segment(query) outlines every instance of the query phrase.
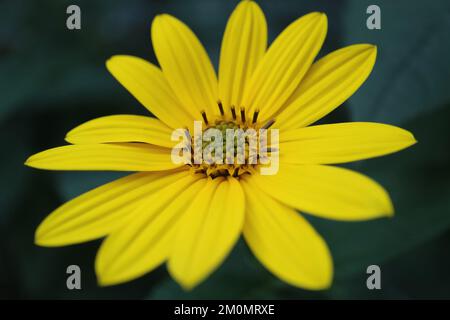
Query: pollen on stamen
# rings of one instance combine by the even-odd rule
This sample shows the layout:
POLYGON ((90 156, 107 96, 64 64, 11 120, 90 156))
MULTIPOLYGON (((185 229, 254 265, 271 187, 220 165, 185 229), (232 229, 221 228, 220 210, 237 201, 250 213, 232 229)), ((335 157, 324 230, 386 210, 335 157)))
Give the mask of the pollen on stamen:
POLYGON ((245 109, 243 108, 240 109, 241 119, 242 123, 245 123, 246 119, 245 121, 245 109))
POLYGON ((202 111, 202 116, 204 121, 206 125, 208 125, 208 121, 205 111, 202 111))
POLYGON ((253 115, 252 124, 255 124, 257 120, 259 113, 259 111, 255 111, 253 115))
POLYGON ((223 118, 224 115, 224 111, 223 106, 221 101, 220 100, 217 102, 220 113, 223 118))
POLYGON ((233 120, 236 120, 236 114, 235 107, 233 106, 231 106, 231 109, 233 120))

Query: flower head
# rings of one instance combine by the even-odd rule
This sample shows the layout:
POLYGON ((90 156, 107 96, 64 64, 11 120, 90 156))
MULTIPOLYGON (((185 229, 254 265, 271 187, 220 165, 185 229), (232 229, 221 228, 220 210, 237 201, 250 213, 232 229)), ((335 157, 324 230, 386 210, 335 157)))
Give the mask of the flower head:
MULTIPOLYGON (((181 21, 167 14, 159 15, 153 20, 151 31, 152 42, 160 67, 134 56, 113 56, 106 64, 111 74, 157 118, 127 115, 107 116, 84 123, 68 133, 66 139, 71 144, 32 155, 25 164, 32 167, 53 170, 109 170, 137 172, 92 190, 64 204, 47 217, 36 230, 36 243, 43 246, 61 246, 105 237, 96 259, 96 270, 100 284, 107 285, 120 283, 139 277, 167 261, 169 274, 185 288, 191 288, 201 282, 222 263, 242 234, 253 253, 270 272, 291 285, 309 289, 323 289, 331 285, 333 271, 332 258, 325 242, 301 214, 305 213, 324 218, 353 221, 393 215, 393 207, 386 191, 370 178, 349 170, 329 165, 375 157, 398 151, 416 143, 411 133, 391 125, 357 122, 309 126, 340 105, 356 91, 370 74, 376 59, 377 48, 367 44, 352 45, 333 52, 314 62, 326 36, 327 19, 324 13, 310 13, 292 22, 267 49, 267 29, 264 14, 254 1, 242 1, 233 12, 227 24, 221 48, 218 78, 205 50, 192 31, 181 21), (254 148, 247 136, 241 146, 231 145, 243 161, 226 163, 226 142, 213 152, 221 161, 196 163, 193 154, 185 163, 175 163, 171 157, 175 142, 171 138, 174 130, 181 128, 187 138, 181 148, 195 151, 195 121, 201 121, 204 132, 225 132, 229 129, 253 130, 260 139, 265 131, 279 131, 278 148, 267 147, 264 151, 280 158, 276 174, 263 174, 261 170, 271 164, 250 161, 263 159, 260 151, 252 155, 254 148)), ((273 143, 275 138, 269 134, 264 142, 273 143)), ((201 135, 199 147, 206 147, 201 135)))

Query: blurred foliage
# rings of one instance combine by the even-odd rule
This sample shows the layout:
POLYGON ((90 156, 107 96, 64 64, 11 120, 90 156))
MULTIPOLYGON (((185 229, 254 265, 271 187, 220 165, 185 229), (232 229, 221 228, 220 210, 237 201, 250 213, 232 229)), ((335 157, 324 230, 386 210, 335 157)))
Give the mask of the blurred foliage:
POLYGON ((47 172, 25 168, 23 162, 27 156, 43 149, 63 144, 64 134, 78 123, 100 116, 119 113, 146 114, 145 110, 104 69, 104 61, 113 54, 132 54, 156 62, 151 46, 149 31, 151 19, 156 13, 169 12, 187 22, 199 36, 217 66, 221 39, 226 20, 237 1, 219 0, 185 0, 75 1, 82 8, 82 31, 70 31, 65 28, 66 7, 74 2, 45 0, 39 1, 0 1, 0 141, 3 147, 1 160, 0 235, 0 298, 184 298, 188 299, 205 298, 450 298, 450 279, 447 271, 450 266, 450 172, 448 168, 450 157, 450 64, 449 59, 450 3, 444 0, 428 1, 415 0, 377 1, 382 11, 382 30, 370 31, 365 26, 367 6, 372 3, 365 0, 316 1, 304 0, 258 1, 266 13, 271 40, 292 20, 309 11, 324 11, 329 17, 329 33, 321 55, 349 44, 366 42, 378 45, 379 53, 375 70, 364 86, 345 104, 321 122, 333 122, 359 120, 393 123, 412 131, 420 142, 410 149, 390 156, 351 164, 351 168, 367 174, 383 184, 391 194, 396 210, 395 218, 355 223, 336 222, 307 217, 329 243, 335 262, 335 279, 331 289, 323 292, 311 292, 293 288, 276 279, 260 265, 242 240, 219 270, 192 292, 185 293, 169 277, 164 267, 130 283, 108 288, 97 287, 94 271, 95 254, 100 241, 60 248, 40 248, 33 244, 34 230, 41 220, 59 205, 77 195, 121 175, 111 173, 47 172), (66 266, 77 263, 82 268, 82 291, 66 290, 66 266), (382 272, 382 291, 369 291, 366 287, 366 267, 372 264, 380 264, 382 272))
POLYGON ((342 37, 344 45, 355 42, 368 42, 378 45, 379 53, 376 66, 370 78, 366 83, 364 89, 356 93, 348 103, 355 120, 364 121, 376 121, 395 124, 401 124, 418 116, 423 112, 431 111, 436 108, 442 107, 450 101, 450 64, 446 58, 450 56, 450 42, 447 37, 450 30, 450 4, 447 0, 425 1, 377 1, 382 13, 382 30, 377 32, 364 28, 355 28, 355 23, 363 26, 365 17, 361 13, 374 1, 361 0, 350 2, 347 8, 346 14, 342 24, 342 37))

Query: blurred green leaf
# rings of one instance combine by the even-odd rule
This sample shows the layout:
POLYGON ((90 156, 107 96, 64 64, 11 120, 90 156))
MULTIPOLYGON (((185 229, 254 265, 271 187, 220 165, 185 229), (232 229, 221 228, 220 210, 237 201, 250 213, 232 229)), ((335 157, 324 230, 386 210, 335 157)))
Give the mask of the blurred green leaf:
POLYGON ((369 290, 366 285, 368 275, 364 269, 345 279, 339 279, 327 294, 327 297, 334 299, 448 299, 449 295, 448 290, 448 285, 450 282, 450 277, 448 270, 450 267, 450 258, 448 254, 448 248, 450 241, 450 234, 448 230, 445 234, 439 236, 390 259, 384 263, 380 265, 381 275, 381 290, 369 290))
POLYGON ((369 0, 349 0, 346 5, 343 19, 342 30, 344 45, 355 43, 371 43, 378 46, 378 56, 376 65, 371 75, 364 85, 349 101, 349 105, 353 113, 354 120, 372 121, 398 124, 411 119, 423 112, 428 112, 445 104, 450 101, 450 41, 448 41, 450 26, 450 2, 445 0, 425 1, 395 0, 397 1, 383 0, 374 2, 369 0), (367 6, 377 4, 381 10, 381 30, 370 30, 366 28, 367 6))
POLYGON ((38 2, 7 1, 0 3, 0 21, 10 22, 5 31, 0 32, 0 74, 5 75, 0 78, 0 86, 2 93, 0 105, 0 122, 12 113, 22 109, 32 112, 37 109, 66 108, 76 101, 80 110, 99 101, 103 102, 123 99, 127 94, 115 89, 116 82, 105 69, 105 61, 112 55, 125 52, 138 55, 148 59, 150 54, 149 24, 157 5, 139 0, 123 2, 119 1, 90 1, 82 0, 77 3, 82 10, 82 30, 69 31, 66 27, 66 9, 71 1, 58 1, 45 0, 38 2), (140 41, 132 41, 130 34, 139 32, 140 41))
POLYGON ((21 191, 27 180, 27 174, 24 169, 23 163, 25 160, 30 149, 28 143, 22 137, 13 133, 19 127, 26 133, 26 127, 15 124, 13 129, 13 124, 8 124, 0 128, 0 145, 9 147, 3 150, 0 160, 1 175, 0 184, 1 195, 0 198, 0 225, 5 224, 10 215, 13 205, 18 201, 20 201, 21 191))
POLYGON ((113 181, 130 173, 122 172, 62 172, 57 175, 57 180, 56 182, 57 188, 61 195, 62 201, 68 201, 82 194, 109 182, 113 181))

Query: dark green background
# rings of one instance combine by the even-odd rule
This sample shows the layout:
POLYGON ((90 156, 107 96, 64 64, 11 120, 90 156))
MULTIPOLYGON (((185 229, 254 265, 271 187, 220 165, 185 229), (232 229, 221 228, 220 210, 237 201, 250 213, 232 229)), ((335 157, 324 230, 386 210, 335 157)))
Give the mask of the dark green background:
POLYGON ((100 241, 60 248, 40 248, 33 244, 34 231, 41 220, 59 205, 79 194, 118 176, 110 173, 48 172, 23 167, 24 160, 33 153, 62 144, 66 132, 78 124, 95 117, 120 113, 145 114, 145 109, 111 77, 104 66, 105 59, 115 54, 132 54, 156 62, 152 51, 149 32, 151 20, 159 12, 171 13, 188 23, 202 40, 216 65, 223 31, 227 19, 237 1, 226 0, 92 1, 18 1, 0 1, 0 144, 1 148, 0 211, 0 298, 326 298, 450 298, 450 140, 450 2, 446 0, 411 1, 265 0, 259 2, 267 17, 271 39, 297 17, 311 11, 324 11, 329 17, 329 33, 321 55, 353 43, 374 43, 380 48, 377 63, 371 77, 353 97, 323 121, 330 122, 361 120, 395 124, 412 131, 420 143, 409 149, 391 156, 356 163, 349 166, 373 177, 384 185, 392 196, 397 213, 393 219, 353 223, 327 221, 308 217, 329 243, 335 262, 335 276, 332 289, 322 292, 307 292, 284 284, 266 272, 241 242, 218 271, 192 292, 186 294, 171 280, 163 267, 138 280, 115 287, 101 288, 96 285, 93 260, 100 241), (65 285, 66 267, 71 264, 81 265, 82 273, 82 291, 68 291, 65 285), (82 28, 79 32, 66 30, 66 6, 77 3, 82 9, 82 28), (381 265, 383 290, 369 291, 366 287, 366 267, 372 264, 381 265), (378 4, 382 11, 382 31, 366 29, 366 9, 369 4, 378 4))

